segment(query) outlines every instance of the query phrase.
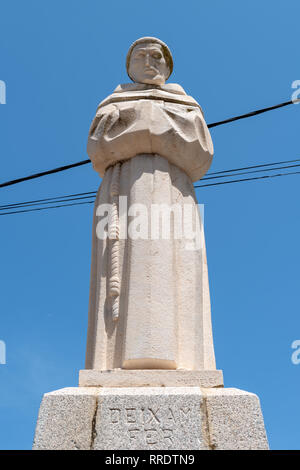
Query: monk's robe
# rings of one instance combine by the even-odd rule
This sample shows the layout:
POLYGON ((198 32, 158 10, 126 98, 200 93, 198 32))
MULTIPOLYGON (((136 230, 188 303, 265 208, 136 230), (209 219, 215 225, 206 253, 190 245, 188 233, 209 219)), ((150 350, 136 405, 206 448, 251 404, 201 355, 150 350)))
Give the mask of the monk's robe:
POLYGON ((203 227, 192 183, 202 177, 210 166, 213 155, 213 145, 200 105, 178 85, 170 84, 159 87, 141 84, 119 85, 114 93, 100 103, 90 129, 87 150, 95 169, 103 179, 95 201, 93 229, 91 281, 86 363, 86 369, 185 369, 192 370, 215 369, 207 266, 203 227), (153 221, 153 207, 177 208, 171 215, 170 231, 167 237, 153 237, 157 220, 153 221), (194 223, 198 236, 193 239, 185 233, 183 218, 177 217, 175 213, 181 207, 182 215, 188 206, 194 215, 194 223), (99 223, 103 218, 102 208, 108 204, 111 208, 108 226, 108 237, 99 236, 99 223), (135 216, 140 221, 141 237, 119 234, 126 227, 130 231, 135 216), (148 215, 147 221, 138 211, 139 205, 148 215), (120 203, 121 199, 126 202, 126 209, 120 203))

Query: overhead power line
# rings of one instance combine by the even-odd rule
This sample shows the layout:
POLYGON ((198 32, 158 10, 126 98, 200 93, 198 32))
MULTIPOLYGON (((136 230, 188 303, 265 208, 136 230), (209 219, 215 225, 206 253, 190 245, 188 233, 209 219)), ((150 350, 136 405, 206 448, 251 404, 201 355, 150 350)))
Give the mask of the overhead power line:
POLYGON ((0 216, 9 215, 18 213, 22 213, 38 211, 51 209, 55 209, 57 208, 74 206, 88 204, 94 203, 94 201, 87 201, 85 202, 81 202, 69 204, 67 204, 52 206, 45 207, 32 209, 27 209, 15 211, 6 212, 0 213, 0 216))
POLYGON ((224 174, 217 176, 207 177, 203 177, 200 181, 210 180, 222 178, 235 176, 242 175, 250 174, 268 171, 275 171, 281 169, 285 169, 299 167, 300 165, 300 164, 294 164, 296 165, 279 166, 279 167, 264 169, 260 169, 242 172, 238 172, 233 174, 224 174))
MULTIPOLYGON (((277 165, 281 164, 288 163, 300 162, 300 159, 296 159, 292 160, 284 161, 264 164, 254 165, 246 167, 227 170, 221 170, 214 172, 207 173, 207 175, 218 175, 214 176, 203 177, 201 181, 205 180, 214 179, 225 178, 240 175, 249 174, 257 172, 273 171, 281 169, 293 168, 299 166, 300 164, 281 166, 281 167, 277 165), (251 170, 249 171, 244 171, 241 173, 237 173, 238 171, 243 170, 251 170), (258 171, 254 169, 259 168, 258 171)), ((43 205, 52 203, 57 202, 64 202, 82 199, 87 199, 95 196, 97 191, 91 191, 89 192, 78 193, 67 195, 47 198, 15 203, 8 204, 0 206, 0 211, 3 210, 16 208, 21 207, 27 207, 39 205, 43 205)))
POLYGON ((207 175, 217 175, 223 173, 228 173, 234 171, 239 171, 257 168, 266 167, 284 164, 292 163, 296 162, 300 162, 300 159, 294 159, 292 160, 282 161, 278 162, 268 163, 250 166, 238 168, 237 169, 221 170, 213 172, 208 172, 207 175))
POLYGON ((270 111, 293 104, 296 102, 300 101, 300 100, 296 100, 294 101, 290 100, 290 101, 285 102, 269 107, 260 109, 238 116, 221 121, 214 123, 209 124, 208 127, 210 128, 225 124, 239 120, 251 117, 270 111))
MULTIPOLYGON (((201 182, 206 180, 210 180, 222 178, 234 177, 240 175, 252 174, 257 172, 276 171, 283 169, 295 168, 300 166, 300 163, 292 165, 278 166, 279 164, 288 163, 300 162, 300 159, 296 159, 292 160, 264 164, 254 165, 246 167, 227 170, 221 170, 214 172, 208 173, 208 175, 217 175, 208 177, 202 178, 201 182), (240 172, 240 170, 251 170, 249 171, 244 171, 240 172)), ((89 192, 85 192, 66 195, 33 200, 29 201, 7 204, 0 206, 0 212, 2 211, 30 207, 46 205, 49 207, 49 204, 58 203, 63 203, 76 201, 90 199, 94 201, 97 191, 91 191, 89 192)))
MULTIPOLYGON (((55 168, 54 169, 29 175, 24 177, 8 181, 0 184, 0 188, 1 188, 17 184, 26 181, 52 174, 64 171, 80 166, 90 163, 90 159, 86 159, 75 163, 55 168)), ((211 128, 230 123, 239 120, 251 117, 270 111, 284 107, 295 103, 300 101, 300 99, 297 100, 284 102, 273 106, 252 111, 252 112, 230 118, 225 120, 212 123, 208 124, 208 128, 211 128)))
MULTIPOLYGON (((40 207, 32 209, 26 209, 23 207, 30 207, 30 205, 20 205, 25 203, 21 203, 4 206, 0 206, 0 215, 6 215, 22 213, 38 211, 57 208, 74 206, 78 205, 89 204, 94 203, 95 199, 96 192, 93 192, 94 196, 90 195, 90 196, 67 199, 70 196, 66 196, 65 195, 66 199, 61 199, 55 202, 62 202, 64 203, 53 206, 40 207), (80 201, 87 198, 93 199, 89 201, 79 202, 73 202, 69 205, 69 201, 80 201), (9 212, 1 212, 1 210, 5 210, 9 212), (19 209, 17 210, 10 210, 12 209, 19 209)), ((247 178, 243 178, 235 180, 218 182, 200 185, 195 185, 194 188, 196 189, 204 187, 216 186, 220 185, 227 184, 242 182, 246 182, 264 179, 292 175, 299 175, 300 171, 296 171, 294 172, 289 172, 270 175, 266 175, 255 177, 247 178)), ((44 204, 52 204, 54 198, 47 198, 52 202, 44 202, 44 204)), ((280 168, 276 168, 277 171, 280 168)), ((81 194, 86 194, 84 193, 78 193, 81 194)), ((36 204, 31 204, 32 206, 36 204)))
MULTIPOLYGON (((1 205, 0 210, 1 211, 2 210, 19 208, 46 205, 50 204, 51 203, 49 202, 41 202, 39 203, 25 204, 19 203, 21 204, 13 204, 2 207, 1 205)), ((86 196, 84 197, 79 197, 64 199, 60 199, 50 202, 52 203, 56 202, 57 203, 62 203, 89 199, 95 196, 86 196)))
POLYGON ((80 199, 86 199, 91 197, 96 194, 96 190, 91 192, 80 193, 68 195, 55 197, 36 200, 30 201, 24 201, 26 202, 8 204, 0 206, 0 210, 4 210, 4 209, 20 207, 27 206, 41 205, 46 204, 57 202, 63 202, 75 200, 79 199, 80 195, 84 197, 80 197, 80 199))
POLYGON ((26 181, 41 177, 52 174, 64 171, 80 166, 87 164, 92 162, 88 159, 79 162, 59 167, 49 170, 42 172, 37 173, 24 177, 8 181, 0 184, 0 188, 8 186, 13 185, 26 181))
POLYGON ((235 180, 219 182, 208 184, 200 185, 196 185, 193 187, 197 188, 213 186, 240 182, 247 181, 251 181, 269 178, 273 178, 278 177, 292 175, 300 174, 300 170, 295 172, 290 172, 272 175, 267 175, 256 177, 247 178, 235 180))

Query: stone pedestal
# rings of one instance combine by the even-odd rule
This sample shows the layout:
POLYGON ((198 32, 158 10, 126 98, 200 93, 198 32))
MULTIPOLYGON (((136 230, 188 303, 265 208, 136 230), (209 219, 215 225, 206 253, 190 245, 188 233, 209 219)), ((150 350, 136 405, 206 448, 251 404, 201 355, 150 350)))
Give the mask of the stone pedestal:
POLYGON ((251 393, 232 388, 225 389, 221 387, 210 388, 186 387, 130 387, 126 388, 90 387, 66 388, 45 394, 40 408, 33 448, 37 449, 136 450, 140 449, 153 450, 176 450, 269 449, 258 397, 251 393))
POLYGON ((79 371, 79 387, 119 387, 123 388, 134 387, 195 387, 205 388, 224 387, 222 370, 166 370, 161 369, 135 370, 124 370, 120 369, 106 370, 85 369, 79 371))

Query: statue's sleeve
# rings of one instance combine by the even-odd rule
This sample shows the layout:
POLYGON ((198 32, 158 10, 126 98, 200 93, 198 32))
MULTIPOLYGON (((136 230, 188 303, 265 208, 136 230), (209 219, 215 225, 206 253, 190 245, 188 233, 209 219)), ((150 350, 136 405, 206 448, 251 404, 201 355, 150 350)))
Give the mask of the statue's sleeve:
POLYGON ((200 179, 210 166, 213 154, 213 144, 201 109, 198 104, 189 105, 170 101, 173 96, 167 101, 160 99, 150 99, 145 96, 140 99, 126 100, 112 103, 99 107, 90 129, 89 133, 87 151, 93 163, 94 169, 102 176, 111 164, 143 154, 153 154, 162 156, 186 172, 193 181, 200 179))

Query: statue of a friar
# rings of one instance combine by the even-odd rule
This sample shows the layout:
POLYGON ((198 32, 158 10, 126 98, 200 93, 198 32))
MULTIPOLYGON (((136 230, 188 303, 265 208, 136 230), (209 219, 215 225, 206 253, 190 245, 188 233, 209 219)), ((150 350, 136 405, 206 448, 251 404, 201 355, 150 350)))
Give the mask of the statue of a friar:
POLYGON ((87 345, 86 369, 164 369, 211 370, 216 369, 212 336, 208 275, 203 228, 192 183, 202 177, 210 166, 213 155, 213 144, 200 106, 192 97, 188 96, 179 84, 165 84, 173 70, 173 59, 168 46, 158 38, 144 37, 134 42, 128 51, 126 65, 128 74, 133 83, 120 85, 99 105, 89 133, 87 150, 95 169, 103 179, 96 198, 94 213, 90 300, 87 345), (189 207, 195 213, 203 243, 199 246, 181 230, 184 217, 177 217, 178 207, 185 213, 189 207), (156 236, 161 217, 154 209, 163 207, 171 210, 169 236, 156 236), (101 236, 99 227, 105 219, 103 208, 110 206, 106 236, 101 236), (136 235, 138 224, 140 236, 136 235))
POLYGON ((165 84, 173 69, 172 55, 166 44, 156 38, 146 37, 133 42, 127 55, 127 70, 133 84, 120 85, 99 106, 89 132, 88 153, 95 169, 103 179, 96 197, 94 212, 91 279, 86 365, 79 375, 79 387, 70 387, 44 394, 39 413, 33 449, 153 450, 157 449, 174 450, 216 449, 223 450, 269 449, 258 397, 254 394, 234 388, 223 388, 223 372, 216 370, 212 334, 209 288, 203 226, 192 183, 202 177, 210 166, 213 154, 212 141, 199 104, 177 84, 165 84))

